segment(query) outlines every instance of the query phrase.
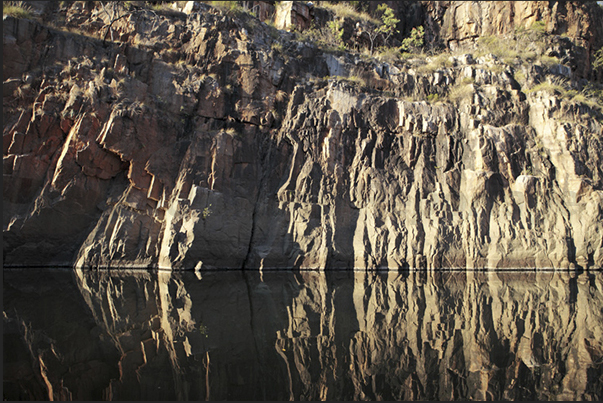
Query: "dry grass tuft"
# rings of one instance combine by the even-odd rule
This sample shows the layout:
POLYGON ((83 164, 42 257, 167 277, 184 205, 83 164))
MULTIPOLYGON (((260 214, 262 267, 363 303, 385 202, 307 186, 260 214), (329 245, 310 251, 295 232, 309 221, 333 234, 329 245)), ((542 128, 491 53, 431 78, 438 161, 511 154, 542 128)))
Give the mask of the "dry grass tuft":
POLYGON ((33 9, 26 3, 22 1, 10 1, 6 2, 3 2, 3 15, 7 15, 11 16, 15 18, 26 19, 30 19, 34 16, 32 15, 33 9))

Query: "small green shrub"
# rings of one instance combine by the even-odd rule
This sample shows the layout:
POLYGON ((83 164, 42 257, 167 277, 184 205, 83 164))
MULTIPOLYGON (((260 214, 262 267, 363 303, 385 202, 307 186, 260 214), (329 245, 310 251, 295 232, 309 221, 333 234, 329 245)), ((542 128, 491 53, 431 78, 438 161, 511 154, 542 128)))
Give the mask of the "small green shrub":
POLYGON ((268 19, 263 22, 268 26, 269 30, 270 37, 274 40, 276 40, 280 38, 281 37, 279 31, 276 27, 274 21, 268 19))
POLYGON ((274 52, 278 53, 282 53, 283 51, 283 44, 280 42, 276 42, 276 41, 271 44, 271 48, 274 52))
POLYGON ((344 81, 354 85, 362 87, 366 87, 366 81, 362 78, 358 76, 353 75, 348 77, 342 76, 329 76, 324 78, 329 79, 334 79, 340 81, 344 81))
POLYGON ((559 64, 560 60, 556 57, 546 56, 544 55, 539 58, 539 59, 541 63, 545 66, 549 68, 555 65, 559 64))
POLYGON ((159 3, 157 4, 153 4, 151 7, 152 10, 157 11, 161 11, 165 9, 166 7, 163 3, 159 3))
POLYGON ((440 101, 440 95, 438 94, 429 94, 427 97, 427 102, 432 104, 440 101))
POLYGON ((211 208, 212 205, 210 203, 209 206, 205 207, 202 212, 202 217, 204 220, 208 218, 211 214, 212 213, 211 208))
POLYGON ((345 78, 343 79, 351 83, 364 87, 366 86, 366 81, 362 78, 358 76, 353 75, 345 78))
POLYGON ((423 46, 424 42, 424 30, 423 26, 421 26, 412 29, 411 32, 410 37, 406 38, 402 41, 402 47, 403 52, 411 52, 416 51, 423 46))
POLYGON ((339 47, 344 49, 346 47, 343 43, 343 34, 344 32, 343 27, 337 18, 336 20, 332 20, 328 22, 328 26, 339 47))
POLYGON ((546 23, 543 21, 538 20, 540 21, 536 21, 530 26, 530 30, 538 37, 543 37, 546 33, 546 23))

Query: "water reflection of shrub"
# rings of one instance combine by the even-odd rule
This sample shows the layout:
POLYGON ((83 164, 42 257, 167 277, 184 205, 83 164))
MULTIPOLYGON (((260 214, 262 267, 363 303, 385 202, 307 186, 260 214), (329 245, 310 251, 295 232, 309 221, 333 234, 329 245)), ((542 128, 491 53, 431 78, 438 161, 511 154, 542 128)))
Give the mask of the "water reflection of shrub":
POLYGON ((201 323, 199 326, 199 332, 206 337, 208 337, 208 327, 201 323))

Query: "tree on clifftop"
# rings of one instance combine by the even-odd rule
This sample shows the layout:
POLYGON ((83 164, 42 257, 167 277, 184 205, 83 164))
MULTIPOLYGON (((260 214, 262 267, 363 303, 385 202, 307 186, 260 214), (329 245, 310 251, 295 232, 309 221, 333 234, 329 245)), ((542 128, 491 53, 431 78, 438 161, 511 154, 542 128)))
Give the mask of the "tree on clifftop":
POLYGON ((378 25, 373 25, 369 23, 364 26, 362 34, 364 34, 368 36, 370 43, 370 53, 373 54, 375 40, 379 37, 383 37, 383 42, 385 46, 391 35, 399 32, 396 27, 400 20, 396 18, 393 10, 385 4, 380 4, 377 8, 377 13, 379 14, 380 22, 378 25))
POLYGON ((380 17, 382 23, 378 26, 377 31, 385 36, 384 41, 384 45, 387 45, 387 42, 391 35, 399 32, 396 28, 397 24, 401 21, 395 17, 394 12, 390 7, 385 4, 380 4, 377 8, 377 12, 381 14, 380 17))

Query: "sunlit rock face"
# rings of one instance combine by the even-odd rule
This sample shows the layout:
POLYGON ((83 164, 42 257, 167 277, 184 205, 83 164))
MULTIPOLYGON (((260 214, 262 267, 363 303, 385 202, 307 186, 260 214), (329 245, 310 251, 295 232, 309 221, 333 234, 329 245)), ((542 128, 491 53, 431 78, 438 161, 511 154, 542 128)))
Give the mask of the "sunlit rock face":
MULTIPOLYGON (((512 101, 513 84, 506 84, 502 78, 492 76, 504 90, 462 105, 460 110, 445 104, 413 103, 369 95, 344 84, 331 83, 321 88, 306 88, 299 104, 290 103, 281 141, 289 152, 286 179, 277 191, 278 206, 267 223, 257 218, 249 261, 252 266, 277 267, 284 265, 309 268, 390 267, 491 267, 569 267, 574 261, 585 266, 600 265, 603 248, 599 234, 602 223, 601 191, 578 173, 576 148, 601 150, 601 138, 592 137, 586 126, 562 123, 553 117, 563 115, 559 106, 547 96, 534 96, 526 106, 512 101), (523 115, 529 109, 522 124, 508 123, 515 114, 523 115), (505 98, 511 109, 496 109, 505 98), (541 143, 551 154, 535 152, 541 143), (477 123, 473 114, 479 114, 481 122, 477 123)), ((581 160, 583 169, 601 179, 598 150, 593 161, 581 160)), ((260 195, 268 210, 277 203, 268 196, 274 192, 269 188, 260 195)), ((601 131, 601 126, 593 121, 592 131, 601 131)), ((409 77, 396 77, 401 86, 409 77)))
MULTIPOLYGON (((600 113, 596 109, 544 91, 528 91, 536 82, 591 77, 589 58, 599 42, 601 8, 588 3, 517 2, 512 5, 518 26, 527 28, 535 18, 546 22, 549 32, 569 36, 550 40, 550 51, 569 61, 550 67, 529 62, 512 68, 492 55, 455 55, 431 72, 406 62, 387 63, 352 53, 336 54, 296 39, 293 33, 274 30, 246 13, 223 13, 205 4, 192 4, 185 13, 135 11, 101 31, 120 6, 96 3, 50 4, 47 15, 64 15, 66 26, 79 28, 91 36, 55 30, 30 20, 5 17, 3 27, 3 122, 3 263, 12 266, 59 265, 86 267, 147 267, 168 269, 219 268, 499 268, 518 267, 559 268, 603 266, 603 136, 600 113), (455 88, 464 94, 455 100, 449 97, 455 88), (430 96, 437 96, 442 102, 424 102, 430 96), (580 60, 581 70, 567 66, 580 60)), ((474 41, 479 35, 504 34, 506 2, 425 2, 420 6, 397 5, 413 8, 413 24, 423 21, 428 34, 451 45, 474 41)), ((401 23, 409 29, 410 16, 401 23)))
POLYGON ((209 272, 202 275, 169 273, 34 272, 29 276, 20 271, 5 273, 4 332, 4 397, 13 400, 20 398, 91 399, 290 400, 422 399, 435 400, 463 399, 600 400, 603 383, 603 279, 600 274, 538 273, 461 273, 267 272, 209 272))

